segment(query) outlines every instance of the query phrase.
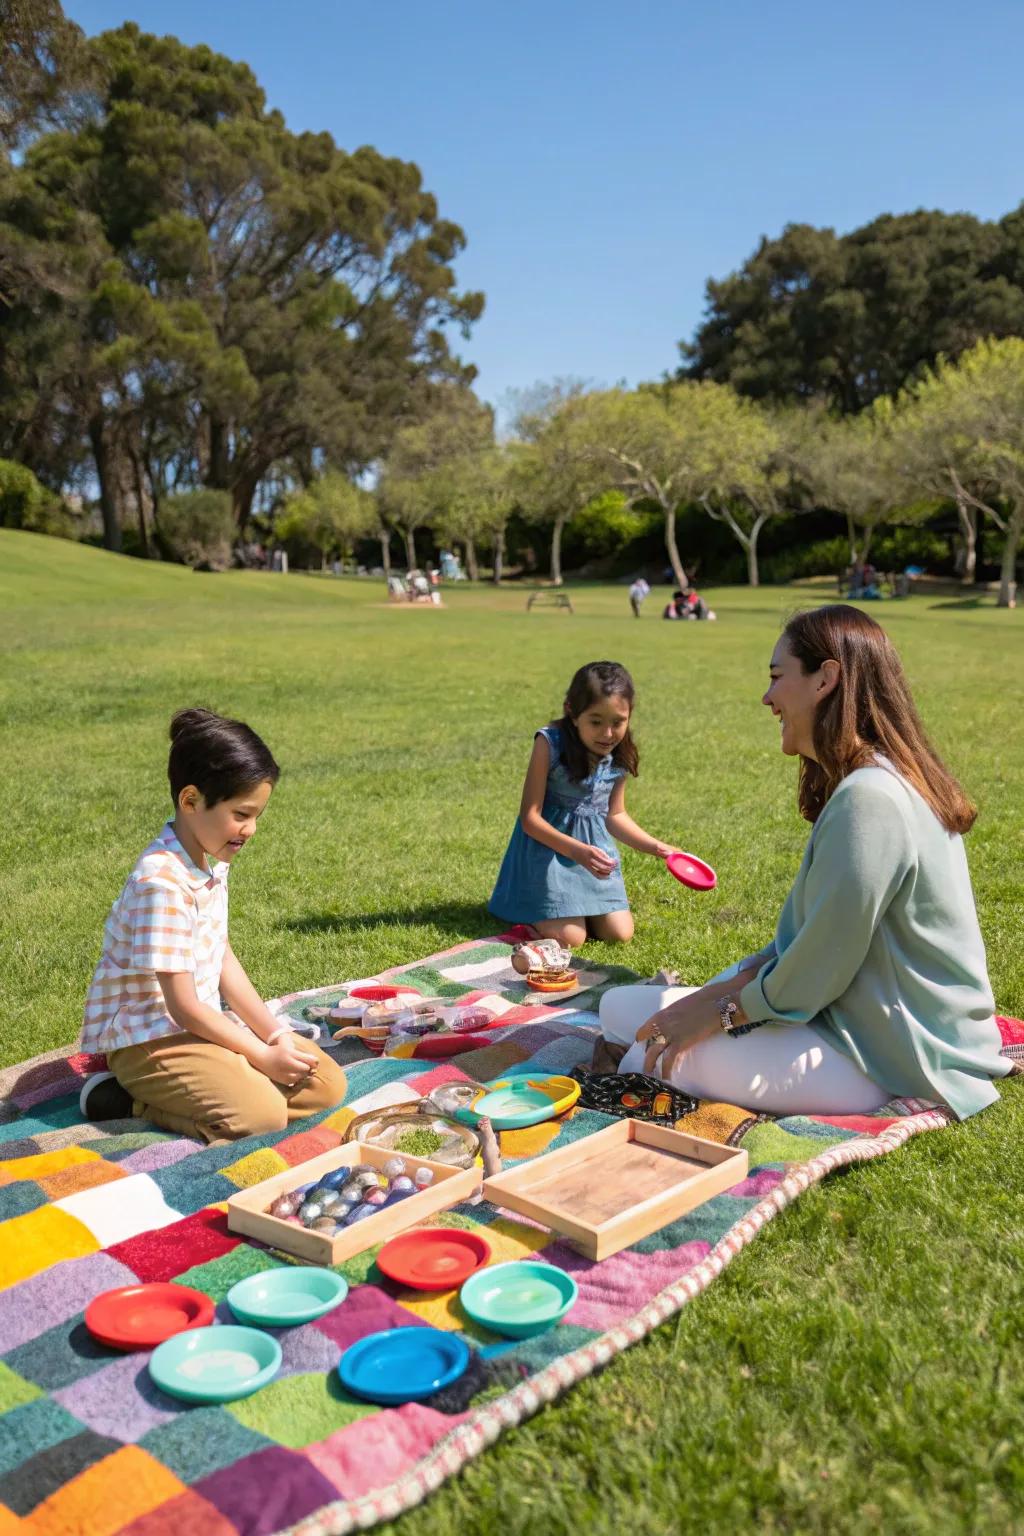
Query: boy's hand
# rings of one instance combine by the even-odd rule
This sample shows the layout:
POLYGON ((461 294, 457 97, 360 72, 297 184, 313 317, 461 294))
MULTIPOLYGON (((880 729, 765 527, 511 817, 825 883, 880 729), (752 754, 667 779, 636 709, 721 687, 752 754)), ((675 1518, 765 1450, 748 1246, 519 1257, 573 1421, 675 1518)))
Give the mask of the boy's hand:
POLYGON ((606 879, 612 874, 618 862, 604 850, 596 846, 584 845, 581 855, 577 861, 593 875, 600 879, 606 879))
POLYGON ((271 1045, 266 1046, 259 1063, 260 1069, 273 1081, 283 1086, 294 1087, 303 1081, 317 1066, 317 1058, 309 1052, 293 1033, 290 1031, 271 1045))

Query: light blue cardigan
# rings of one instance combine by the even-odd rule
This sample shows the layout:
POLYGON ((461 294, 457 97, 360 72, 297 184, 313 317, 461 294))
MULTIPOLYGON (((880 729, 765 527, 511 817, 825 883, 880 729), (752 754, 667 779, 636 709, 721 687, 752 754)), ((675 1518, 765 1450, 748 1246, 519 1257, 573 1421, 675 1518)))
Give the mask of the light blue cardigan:
POLYGON ((1005 1076, 1011 1064, 999 1056, 1000 1039, 962 837, 946 831, 922 797, 888 766, 858 768, 839 785, 815 823, 795 882, 778 919, 774 954, 738 995, 751 1021, 809 1024, 822 1038, 851 1057, 871 1079, 895 1095, 944 1101, 961 1119, 979 1111, 999 1097, 991 1079, 1005 1076))

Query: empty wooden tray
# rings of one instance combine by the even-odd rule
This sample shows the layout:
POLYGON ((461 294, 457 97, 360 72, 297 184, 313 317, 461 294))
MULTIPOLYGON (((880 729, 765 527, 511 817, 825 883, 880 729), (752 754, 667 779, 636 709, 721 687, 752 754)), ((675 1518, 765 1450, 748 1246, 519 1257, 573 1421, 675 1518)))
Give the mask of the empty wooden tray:
POLYGON ((483 1181, 483 1196, 493 1204, 527 1216, 561 1234, 590 1259, 602 1260, 657 1230, 745 1178, 748 1170, 747 1152, 656 1125, 625 1119, 577 1142, 483 1181))
POLYGON ((462 1169, 370 1144, 349 1142, 230 1196, 227 1209, 229 1230, 244 1234, 317 1265, 335 1265, 404 1231, 437 1213, 473 1196, 480 1187, 482 1175, 479 1168, 462 1169), (402 1158, 411 1172, 422 1166, 434 1170, 434 1180, 429 1186, 330 1237, 269 1214, 267 1207, 280 1195, 322 1178, 325 1174, 344 1165, 366 1164, 379 1168, 395 1156, 402 1158))

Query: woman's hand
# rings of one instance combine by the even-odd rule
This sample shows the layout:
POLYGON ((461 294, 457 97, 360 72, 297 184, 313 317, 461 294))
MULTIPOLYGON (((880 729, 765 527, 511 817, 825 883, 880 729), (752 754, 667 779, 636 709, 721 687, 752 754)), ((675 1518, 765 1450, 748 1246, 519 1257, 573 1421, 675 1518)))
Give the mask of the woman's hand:
POLYGON ((712 1036, 721 1028, 718 999, 726 989, 719 987, 705 987, 669 1005, 648 1019, 636 1034, 637 1042, 650 1044, 644 1059, 643 1072, 669 1081, 673 1071, 688 1050, 704 1039, 712 1036))
POLYGON ((594 876, 600 879, 607 879, 614 872, 617 862, 614 858, 604 850, 596 846, 583 845, 577 861, 594 876))
POLYGON ((273 1081, 285 1087, 293 1087, 299 1084, 313 1072, 317 1064, 317 1058, 304 1049, 299 1037, 290 1030, 272 1044, 266 1046, 259 1063, 260 1069, 273 1081))

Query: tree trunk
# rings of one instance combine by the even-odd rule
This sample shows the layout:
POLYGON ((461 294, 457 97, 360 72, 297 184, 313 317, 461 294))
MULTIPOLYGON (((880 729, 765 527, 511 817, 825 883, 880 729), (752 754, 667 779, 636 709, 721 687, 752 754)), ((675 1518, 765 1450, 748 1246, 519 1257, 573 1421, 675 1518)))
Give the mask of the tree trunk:
POLYGON ((874 531, 874 527, 867 527, 864 532, 863 545, 860 558, 863 563, 867 562, 873 538, 874 531))
POLYGON ((688 590, 689 582, 678 551, 676 540, 676 513, 674 508, 665 507, 665 542, 668 555, 678 589, 684 592, 688 590))
POLYGON ((391 573, 390 548, 390 530, 381 528, 378 535, 381 547, 382 564, 386 578, 390 577, 391 573))
POLYGON ((858 543, 856 526, 852 516, 848 512, 846 516, 847 526, 847 533, 850 557, 850 564, 855 565, 858 559, 858 543))
POLYGON ((403 531, 406 549, 407 566, 407 570, 411 571, 416 568, 415 538, 413 529, 407 529, 403 531))
POLYGON ((252 505, 258 483, 258 477, 249 475, 238 478, 231 487, 232 503, 236 527, 240 531, 248 521, 251 514, 252 505))
POLYGON ((465 543, 466 561, 469 579, 474 582, 479 581, 479 565, 474 538, 466 536, 465 543))
POLYGON ((757 544, 760 528, 760 524, 756 524, 745 546, 747 558, 748 582, 751 587, 759 587, 759 570, 757 548, 757 544))
POLYGON ((966 502, 962 495, 955 496, 959 524, 964 543, 964 561, 960 578, 963 585, 967 586, 974 585, 976 578, 976 554, 978 519, 977 509, 966 502))
POLYGON ((149 558, 150 552, 146 514, 147 496, 140 455, 133 447, 130 452, 134 478, 134 492, 136 503, 140 546, 142 558, 149 558))
POLYGON ((106 549, 119 552, 122 546, 120 494, 120 483, 115 451, 109 439, 109 430, 102 416, 97 415, 90 420, 88 429, 96 467, 100 493, 100 501, 103 524, 103 542, 106 549))
POLYGON ((499 585, 502 578, 505 549, 505 529, 502 525, 495 534, 492 581, 495 585, 499 585))
POLYGON ((1001 563, 999 597, 996 605, 1003 608, 1016 608, 1016 566, 1022 531, 1024 531, 1024 499, 1016 504, 1007 524, 1001 563))
POLYGON ((567 517, 563 514, 555 518, 552 532, 550 570, 551 579, 554 585, 559 586, 563 583, 561 564, 561 546, 562 534, 567 517))

